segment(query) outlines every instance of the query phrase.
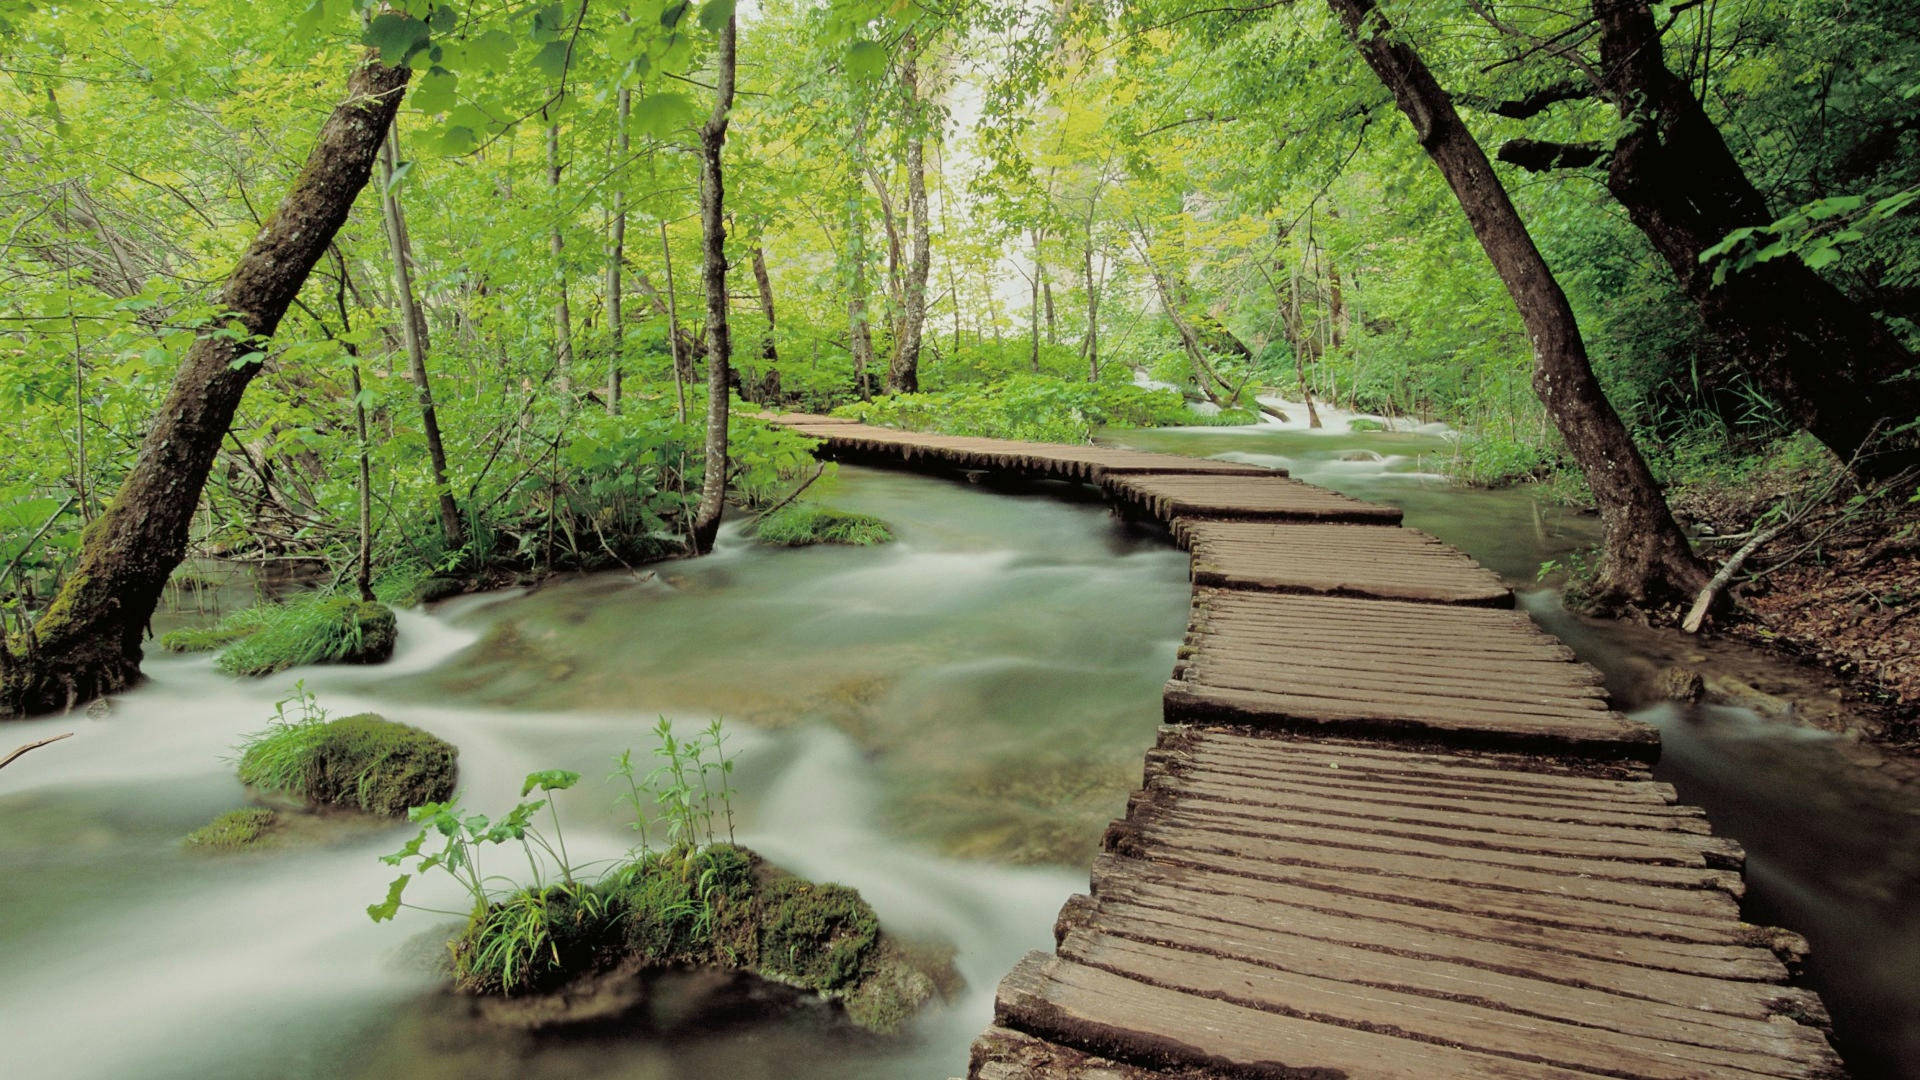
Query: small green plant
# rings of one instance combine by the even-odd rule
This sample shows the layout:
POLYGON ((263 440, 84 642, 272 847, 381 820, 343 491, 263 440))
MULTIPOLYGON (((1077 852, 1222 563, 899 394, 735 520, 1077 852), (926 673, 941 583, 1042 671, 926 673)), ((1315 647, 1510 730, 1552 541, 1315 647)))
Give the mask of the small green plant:
POLYGON ((263 604, 247 610, 245 624, 254 628, 220 654, 215 664, 231 675, 258 677, 297 666, 319 663, 380 663, 391 657, 395 645, 397 628, 393 612, 383 604, 365 602, 345 593, 306 594, 278 604, 263 604))
POLYGON ((782 507, 760 520, 755 533, 757 539, 764 544, 793 547, 827 543, 867 546, 890 542, 894 537, 886 521, 874 516, 835 509, 813 503, 801 502, 782 507))

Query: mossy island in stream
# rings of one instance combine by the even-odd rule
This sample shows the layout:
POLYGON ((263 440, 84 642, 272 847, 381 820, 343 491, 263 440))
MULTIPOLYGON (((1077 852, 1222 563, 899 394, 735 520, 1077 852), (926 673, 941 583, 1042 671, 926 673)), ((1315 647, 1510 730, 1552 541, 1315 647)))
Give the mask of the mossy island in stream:
POLYGON ((402 816, 411 808, 451 798, 457 775, 457 748, 424 731, 368 713, 328 720, 302 685, 294 696, 279 703, 275 720, 264 730, 248 737, 239 748, 238 774, 242 782, 264 791, 285 793, 318 805, 350 808, 382 816, 402 816))
POLYGON ((694 739, 682 740, 661 720, 660 766, 642 778, 628 753, 620 756, 611 779, 625 788, 620 800, 632 810, 641 846, 611 868, 594 872, 570 862, 554 793, 577 785, 580 774, 557 769, 528 775, 516 807, 494 820, 450 802, 419 806, 409 813, 421 831, 384 862, 410 870, 392 882, 385 901, 367 908, 375 922, 395 917, 414 875, 439 871, 459 882, 472 902, 463 926, 447 945, 453 989, 477 998, 481 1017, 505 1025, 530 1028, 615 1020, 645 1002, 652 976, 677 971, 737 972, 839 1005, 853 1025, 880 1034, 898 1032, 925 1004, 958 988, 950 954, 902 946, 886 936, 873 909, 849 886, 807 881, 773 867, 732 840, 730 762, 717 721, 694 739), (517 845, 534 881, 504 888, 478 865, 486 847, 517 845), (649 832, 665 834, 664 848, 651 847, 649 832))
POLYGON ((277 812, 271 808, 247 807, 226 812, 186 836, 184 842, 188 847, 218 852, 238 851, 259 846, 271 836, 279 820, 277 812))
POLYGON ((237 676, 258 677, 302 665, 323 663, 380 664, 391 658, 397 641, 397 622, 393 611, 384 604, 362 600, 348 593, 313 593, 276 603, 262 603, 234 613, 213 627, 176 629, 160 637, 161 648, 175 652, 221 651, 215 661, 220 670, 237 676))
POLYGON ((888 542, 895 538, 886 521, 874 516, 835 509, 815 503, 801 502, 781 507, 760 520, 754 536, 763 544, 794 547, 828 543, 861 546, 870 546, 888 542))

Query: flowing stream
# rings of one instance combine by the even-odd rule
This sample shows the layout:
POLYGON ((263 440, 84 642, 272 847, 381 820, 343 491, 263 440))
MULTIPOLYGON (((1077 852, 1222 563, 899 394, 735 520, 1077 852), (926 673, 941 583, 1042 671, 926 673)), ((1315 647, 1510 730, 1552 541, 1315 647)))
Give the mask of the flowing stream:
MULTIPOLYGON (((900 540, 879 549, 768 550, 729 530, 712 558, 578 578, 402 613, 400 654, 378 669, 309 669, 251 683, 223 677, 203 658, 152 657, 147 685, 116 699, 109 715, 7 724, 8 745, 71 729, 77 737, 27 756, 0 774, 0 1034, 7 1077, 141 1077, 936 1078, 963 1074, 968 1043, 989 1018, 993 985, 1025 950, 1050 946, 1052 921, 1138 776, 1187 611, 1186 560, 1153 529, 1124 524, 1083 489, 998 487, 846 467, 823 499, 892 521, 900 540), (777 1012, 737 984, 687 978, 662 987, 644 1016, 614 1028, 563 1034, 507 1033, 478 1024, 429 969, 445 920, 412 911, 377 927, 363 914, 395 872, 376 861, 408 832, 337 817, 299 819, 290 844, 234 857, 184 851, 181 836, 246 799, 227 759, 240 735, 259 728, 298 677, 334 715, 369 709, 435 732, 458 745, 467 804, 488 811, 510 806, 524 772, 561 766, 588 777, 559 802, 575 855, 611 859, 632 843, 602 778, 620 749, 649 752, 658 715, 694 729, 723 716, 739 757, 738 838, 794 872, 858 886, 893 933, 952 947, 969 988, 896 1040, 862 1036, 815 1007, 777 1012)), ((1913 795, 1868 785, 1827 736, 1734 709, 1644 711, 1667 732, 1662 773, 1751 851, 1752 918, 1784 922, 1814 938, 1816 980, 1832 1001, 1860 1076, 1915 1075, 1920 917, 1912 913, 1920 821, 1913 795)), ((1114 433, 1126 445, 1290 466, 1299 477, 1407 508, 1408 522, 1461 546, 1524 586, 1538 565, 1594 538, 1593 523, 1516 493, 1451 489, 1421 459, 1449 448, 1439 432, 1314 432, 1268 425, 1114 433)), ((1562 613, 1538 590, 1524 603, 1632 694, 1634 661, 1651 646, 1562 613)))

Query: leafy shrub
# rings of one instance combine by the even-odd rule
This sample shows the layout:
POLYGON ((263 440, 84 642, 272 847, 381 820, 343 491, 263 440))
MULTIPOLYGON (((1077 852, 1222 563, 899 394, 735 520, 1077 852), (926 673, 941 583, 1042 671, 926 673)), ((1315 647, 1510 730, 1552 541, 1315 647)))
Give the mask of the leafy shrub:
POLYGON ((830 508, 815 503, 799 502, 781 508, 761 520, 755 535, 761 543, 792 547, 828 543, 869 546, 892 541, 893 535, 887 523, 878 517, 830 508))
POLYGON ((839 408, 834 414, 878 425, 962 435, 1070 443, 1086 443, 1100 427, 1152 427, 1210 422, 1189 408, 1178 392, 1144 388, 1128 383, 1067 381, 1028 374, 1014 376, 990 388, 888 396, 839 408))

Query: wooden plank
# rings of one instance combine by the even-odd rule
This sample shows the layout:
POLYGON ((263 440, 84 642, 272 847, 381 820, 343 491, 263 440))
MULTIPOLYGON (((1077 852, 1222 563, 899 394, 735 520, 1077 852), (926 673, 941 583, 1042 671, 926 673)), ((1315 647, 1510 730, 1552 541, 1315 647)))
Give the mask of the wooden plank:
MULTIPOLYGON (((1206 866, 1107 854, 1097 856, 1090 875, 1095 896, 1135 896, 1139 888, 1156 887, 1171 891, 1187 909, 1226 907, 1237 901, 1256 906, 1277 920, 1297 919, 1302 911, 1365 920, 1384 942, 1394 940, 1396 926, 1426 942, 1447 938, 1480 944, 1493 943, 1722 982, 1783 983, 1788 971, 1772 952, 1756 944, 1757 929, 1743 926, 1688 927, 1675 934, 1642 931, 1651 926, 1632 911, 1615 923, 1619 910, 1577 901, 1555 901, 1539 907, 1512 904, 1512 897, 1461 887, 1410 891, 1379 888, 1379 880, 1308 868, 1273 867, 1241 872, 1256 865, 1240 859, 1206 866)), ((1770 1002, 1785 990, 1775 987, 1766 991, 1770 1002)))
POLYGON ((1192 577, 1196 585, 1338 596, 1398 599, 1446 604, 1511 608, 1514 596, 1499 577, 1426 534, 1408 529, 1382 529, 1365 525, 1246 522, 1182 518, 1174 520, 1175 537, 1193 552, 1192 577))
POLYGON ((1671 785, 1652 781, 1649 771, 1636 765, 1620 776, 1603 776, 1576 770, 1564 761, 1534 757, 1494 756, 1468 752, 1432 753, 1356 741, 1332 739, 1305 740, 1245 735, 1221 731, 1186 731, 1163 728, 1160 744, 1163 748, 1197 749, 1240 754, 1251 758, 1298 763, 1304 760, 1350 768, 1362 765, 1399 775, 1426 775, 1487 780, 1506 786, 1522 786, 1611 793, 1624 790, 1656 792, 1663 801, 1672 802, 1677 798, 1671 785))
POLYGON ((998 1024, 1101 1055, 1152 1067, 1202 1067, 1227 1075, 1284 1080, 1311 1077, 1375 1080, 1575 1080, 1577 1072, 1276 1014, 1157 987, 1041 953, 1030 953, 1000 984, 994 1012, 998 1024))
MULTIPOLYGON (((1376 971, 1343 969, 1341 978, 1307 974, 1283 966, 1289 959, 1248 934, 1214 938, 1213 947, 1246 956, 1150 943, 1107 934, 1075 930, 1060 945, 1061 958, 1162 988, 1284 1016, 1310 1016, 1326 1025, 1371 1032, 1388 1031, 1424 1043, 1454 1046, 1514 1059, 1531 1059, 1574 1071, 1650 1080, 1699 1080, 1700 1076, 1793 1078, 1834 1074, 1839 1064, 1817 1035, 1819 1052, 1800 1025, 1780 1025, 1775 1038, 1743 1031, 1737 1039, 1727 1026, 1693 1025, 1698 1037, 1721 1036, 1706 1045, 1667 1038, 1675 1025, 1658 1023, 1653 1009, 1606 1008, 1605 996, 1590 992, 1583 1001, 1545 986, 1519 1003, 1506 999, 1500 1007, 1367 984, 1358 978, 1376 971), (1554 1008, 1583 1016, 1586 1024, 1570 1023, 1549 1017, 1554 1008)), ((1463 996, 1490 989, 1491 977, 1457 986, 1463 996)), ((1199 946, 1199 936, 1168 928, 1162 935, 1199 946)), ((1518 996, 1524 980, 1500 980, 1502 993, 1518 996)), ((1411 966, 1399 977, 1411 978, 1411 966)))
POLYGON ((1104 478, 1103 487, 1118 498, 1146 509, 1167 521, 1180 516, 1246 519, 1271 519, 1364 523, 1398 525, 1403 513, 1397 508, 1376 505, 1345 497, 1284 477, 1214 477, 1199 475, 1145 475, 1135 476, 1115 475, 1104 478))

